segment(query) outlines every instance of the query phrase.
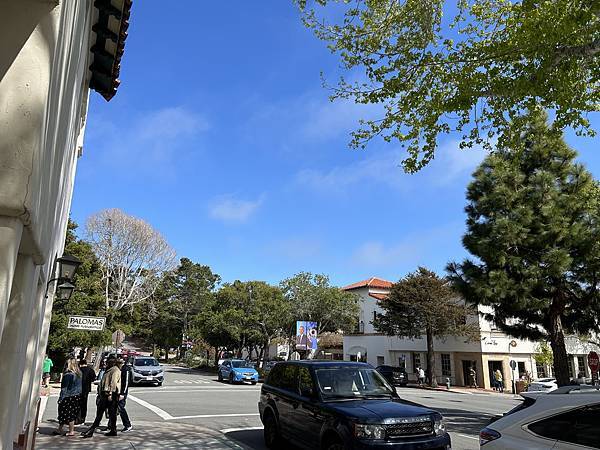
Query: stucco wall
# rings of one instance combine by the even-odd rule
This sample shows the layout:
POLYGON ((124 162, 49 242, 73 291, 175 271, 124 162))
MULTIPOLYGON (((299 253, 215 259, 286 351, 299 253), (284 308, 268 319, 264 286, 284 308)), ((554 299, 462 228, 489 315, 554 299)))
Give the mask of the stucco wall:
POLYGON ((55 258, 62 255, 80 143, 82 139, 87 108, 89 52, 93 0, 63 1, 19 0, 5 0, 0 3, 0 126, 0 256, 0 351, 4 356, 0 371, 0 449, 12 448, 12 441, 34 415, 38 397, 40 365, 46 345, 52 305, 52 292, 45 298, 47 280, 51 277, 55 258))

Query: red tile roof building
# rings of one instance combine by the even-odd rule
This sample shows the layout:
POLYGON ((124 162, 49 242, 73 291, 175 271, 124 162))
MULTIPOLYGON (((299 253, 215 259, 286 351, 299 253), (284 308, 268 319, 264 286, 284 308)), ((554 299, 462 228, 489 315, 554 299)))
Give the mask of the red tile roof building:
POLYGON ((351 284, 342 288, 342 289, 347 291, 366 287, 380 289, 389 289, 394 283, 380 278, 375 277, 371 277, 371 278, 351 284))

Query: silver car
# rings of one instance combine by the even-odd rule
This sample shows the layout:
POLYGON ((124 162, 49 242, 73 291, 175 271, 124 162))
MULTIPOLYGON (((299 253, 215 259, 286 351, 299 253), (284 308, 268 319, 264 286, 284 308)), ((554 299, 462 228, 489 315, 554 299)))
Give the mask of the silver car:
POLYGON ((156 384, 157 386, 161 386, 164 380, 164 372, 158 361, 153 357, 139 356, 141 357, 134 357, 132 361, 132 370, 133 374, 132 383, 135 384, 147 383, 156 384))

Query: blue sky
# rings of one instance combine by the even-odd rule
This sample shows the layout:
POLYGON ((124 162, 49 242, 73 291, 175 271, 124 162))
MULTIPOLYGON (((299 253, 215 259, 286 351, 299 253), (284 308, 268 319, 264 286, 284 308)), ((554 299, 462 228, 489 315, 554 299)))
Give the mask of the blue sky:
MULTIPOLYGON (((91 97, 83 158, 79 162, 71 215, 83 227, 87 216, 102 209, 117 207, 154 225, 180 255, 210 266, 226 281, 256 279, 275 283, 302 270, 328 274, 338 286, 374 276, 395 280, 422 264, 441 272, 448 261, 466 256, 460 241, 464 228, 465 187, 484 153, 476 150, 459 151, 456 136, 443 137, 435 162, 416 175, 407 175, 398 166, 403 156, 398 145, 375 141, 365 150, 350 150, 347 144, 359 118, 370 114, 369 107, 328 102, 328 92, 321 87, 320 71, 333 83, 338 72, 338 60, 302 25, 291 0, 272 0, 257 2, 215 2, 181 1, 165 3, 157 0, 135 2, 117 95, 109 104, 95 93, 91 97)), ((577 138, 569 132, 567 141, 576 148, 594 175, 600 177, 600 157, 591 138, 577 138)))

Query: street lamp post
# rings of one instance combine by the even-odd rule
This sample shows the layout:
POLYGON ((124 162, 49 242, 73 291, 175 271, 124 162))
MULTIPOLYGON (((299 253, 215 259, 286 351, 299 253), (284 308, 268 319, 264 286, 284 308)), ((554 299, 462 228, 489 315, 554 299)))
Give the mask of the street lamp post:
POLYGON ((45 297, 47 298, 48 294, 48 290, 51 283, 57 281, 55 292, 59 300, 68 300, 71 296, 75 287, 72 283, 77 268, 81 265, 81 261, 72 255, 64 254, 63 256, 55 260, 53 268, 53 274, 58 274, 58 276, 49 280, 46 287, 45 297))
POLYGON ((512 392, 514 396, 516 393, 516 387, 514 373, 515 367, 516 365, 513 360, 510 359, 511 353, 510 354, 511 350, 512 347, 516 347, 517 343, 514 339, 509 342, 508 350, 509 356, 509 366, 511 369, 511 378, 512 392))

